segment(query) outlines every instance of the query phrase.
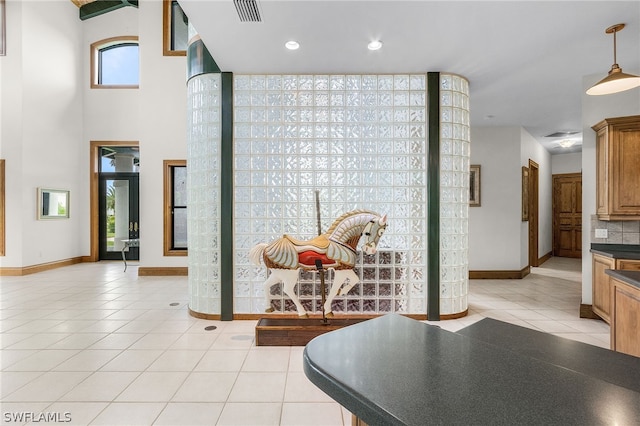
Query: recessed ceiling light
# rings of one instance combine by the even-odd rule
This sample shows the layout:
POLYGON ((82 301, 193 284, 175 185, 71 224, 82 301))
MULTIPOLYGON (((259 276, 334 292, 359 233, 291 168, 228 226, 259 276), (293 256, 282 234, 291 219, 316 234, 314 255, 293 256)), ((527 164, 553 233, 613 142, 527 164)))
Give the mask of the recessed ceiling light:
POLYGON ((290 50, 297 50, 300 46, 298 42, 291 40, 292 41, 288 41, 285 43, 285 47, 290 50))
POLYGON ((382 42, 378 40, 373 40, 375 41, 371 41, 368 45, 368 49, 371 50, 377 50, 381 48, 382 46, 382 42))
POLYGON ((558 142, 558 146, 559 145, 563 148, 569 148, 576 144, 577 142, 576 140, 566 139, 558 142))

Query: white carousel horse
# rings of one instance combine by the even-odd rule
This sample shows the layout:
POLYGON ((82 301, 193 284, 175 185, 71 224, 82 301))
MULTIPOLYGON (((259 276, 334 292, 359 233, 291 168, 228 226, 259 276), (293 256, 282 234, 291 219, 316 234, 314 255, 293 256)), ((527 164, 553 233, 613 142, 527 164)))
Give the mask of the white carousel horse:
POLYGON ((282 281, 284 291, 295 304, 299 316, 309 316, 294 291, 294 287, 297 282, 300 270, 316 270, 316 260, 321 260, 323 268, 335 270, 334 280, 324 305, 325 315, 331 316, 331 302, 336 295, 346 294, 360 279, 353 271, 356 261, 356 249, 361 237, 365 237, 362 249, 367 255, 375 254, 378 242, 387 227, 387 217, 367 210, 355 210, 344 214, 334 221, 327 232, 310 240, 299 240, 285 234, 281 238, 270 243, 259 243, 250 250, 249 257, 253 263, 259 265, 261 257, 270 273, 264 284, 268 308, 265 312, 273 312, 270 306, 269 291, 270 287, 282 281))

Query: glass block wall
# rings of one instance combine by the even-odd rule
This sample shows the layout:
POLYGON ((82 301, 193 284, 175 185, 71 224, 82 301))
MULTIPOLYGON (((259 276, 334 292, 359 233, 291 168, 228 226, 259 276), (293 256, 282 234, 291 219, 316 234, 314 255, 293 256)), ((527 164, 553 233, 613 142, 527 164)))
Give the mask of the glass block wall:
MULTIPOLYGON (((265 267, 251 264, 247 253, 256 243, 267 242, 286 234, 302 239, 310 239, 317 235, 315 191, 320 191, 322 232, 326 231, 335 218, 353 209, 362 208, 388 215, 388 227, 374 256, 360 256, 355 269, 362 281, 347 294, 334 299, 333 311, 348 313, 426 313, 426 262, 427 238, 426 215, 426 74, 414 75, 234 75, 234 170, 235 203, 234 312, 239 313, 262 313, 266 307, 263 284, 267 276, 265 267)), ((309 312, 320 312, 320 297, 316 273, 302 273, 297 290, 303 304, 309 312)), ((277 312, 295 312, 295 307, 275 285, 270 291, 271 305, 277 312)))
POLYGON ((221 75, 209 73, 193 77, 188 81, 187 134, 187 210, 188 222, 187 227, 189 251, 188 262, 188 276, 190 301, 189 305, 191 310, 205 314, 220 314, 220 192, 221 98, 221 75))
POLYGON ((440 112, 441 116, 440 177, 440 314, 444 315, 464 312, 468 306, 467 296, 468 292, 468 220, 469 198, 470 127, 469 122, 469 86, 467 80, 457 75, 440 74, 440 112))

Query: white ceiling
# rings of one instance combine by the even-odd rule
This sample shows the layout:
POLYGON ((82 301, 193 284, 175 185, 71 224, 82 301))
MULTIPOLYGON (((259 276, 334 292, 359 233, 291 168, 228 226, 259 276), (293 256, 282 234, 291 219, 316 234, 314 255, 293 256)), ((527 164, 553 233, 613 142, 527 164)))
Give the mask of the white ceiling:
POLYGON ((424 1, 258 0, 263 20, 259 23, 240 22, 232 0, 180 0, 180 4, 222 71, 238 73, 400 73, 438 71, 452 72, 465 76, 470 82, 471 126, 522 126, 553 154, 580 151, 582 142, 570 149, 558 148, 557 143, 561 138, 545 138, 549 134, 560 131, 582 131, 581 104, 583 77, 588 76, 595 81, 605 77, 613 62, 613 37, 603 31, 615 23, 626 23, 626 28, 617 34, 617 60, 624 72, 638 74, 640 69, 640 1, 424 1), (380 39, 384 44, 380 51, 369 51, 366 46, 372 39, 380 39), (300 42, 300 50, 294 51, 285 50, 284 43, 292 39, 300 42))

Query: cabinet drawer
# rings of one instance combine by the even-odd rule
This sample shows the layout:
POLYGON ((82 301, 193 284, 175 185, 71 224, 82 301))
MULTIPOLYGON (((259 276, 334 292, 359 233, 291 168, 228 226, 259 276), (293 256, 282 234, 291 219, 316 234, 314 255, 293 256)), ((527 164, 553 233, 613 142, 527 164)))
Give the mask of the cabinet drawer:
POLYGON ((618 259, 617 262, 617 268, 615 269, 630 270, 640 270, 640 260, 618 259))

